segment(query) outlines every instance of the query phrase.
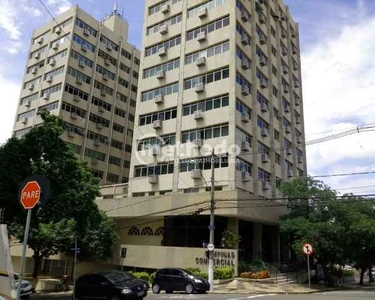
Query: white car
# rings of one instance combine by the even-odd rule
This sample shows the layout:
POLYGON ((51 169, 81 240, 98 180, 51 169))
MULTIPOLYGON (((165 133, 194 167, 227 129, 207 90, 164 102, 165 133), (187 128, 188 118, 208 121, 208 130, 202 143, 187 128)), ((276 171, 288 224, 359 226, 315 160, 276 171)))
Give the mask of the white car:
MULTIPOLYGON (((32 293, 32 286, 30 282, 26 280, 22 280, 21 287, 21 296, 20 294, 21 299, 29 299, 29 298, 32 293)), ((16 290, 18 289, 19 279, 19 278, 15 273, 14 278, 15 276, 15 286, 16 290)))

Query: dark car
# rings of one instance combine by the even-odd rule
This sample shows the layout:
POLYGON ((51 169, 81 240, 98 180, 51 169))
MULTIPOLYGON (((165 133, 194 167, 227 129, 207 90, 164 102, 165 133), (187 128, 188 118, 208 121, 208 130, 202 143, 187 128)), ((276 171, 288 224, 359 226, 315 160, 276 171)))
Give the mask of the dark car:
POLYGON ((129 273, 117 271, 105 271, 105 272, 83 275, 77 280, 76 287, 76 300, 81 299, 103 299, 110 300, 133 299, 142 299, 146 297, 148 288, 146 284, 129 273))
POLYGON ((156 273, 155 278, 152 285, 152 290, 154 294, 158 294, 161 290, 165 290, 167 294, 168 293, 172 293, 175 291, 185 291, 187 294, 191 294, 195 292, 202 293, 206 293, 210 288, 209 282, 206 279, 195 276, 192 272, 179 268, 164 268, 166 269, 161 269, 156 273))

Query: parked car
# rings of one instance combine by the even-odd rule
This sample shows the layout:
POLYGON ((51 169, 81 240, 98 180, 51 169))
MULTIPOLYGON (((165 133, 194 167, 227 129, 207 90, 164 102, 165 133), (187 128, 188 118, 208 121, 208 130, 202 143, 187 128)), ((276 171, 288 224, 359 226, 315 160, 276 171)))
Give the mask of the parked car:
POLYGON ((161 290, 165 290, 167 294, 168 293, 172 293, 175 291, 185 291, 187 294, 191 294, 195 292, 202 293, 206 293, 210 288, 209 282, 205 279, 196 276, 191 272, 183 269, 177 268, 166 268, 158 270, 155 276, 152 286, 152 290, 154 294, 158 294, 161 290))
POLYGON ((147 296, 147 285, 142 281, 138 279, 129 273, 117 271, 106 271, 98 273, 83 275, 77 279, 75 292, 76 296, 75 300, 82 299, 103 299, 114 300, 137 299, 142 299, 147 296))
MULTIPOLYGON (((21 287, 21 291, 20 295, 21 299, 29 299, 29 298, 33 291, 32 286, 30 282, 26 280, 22 280, 21 287)), ((15 282, 15 287, 16 291, 18 289, 19 279, 18 275, 14 274, 15 282)))

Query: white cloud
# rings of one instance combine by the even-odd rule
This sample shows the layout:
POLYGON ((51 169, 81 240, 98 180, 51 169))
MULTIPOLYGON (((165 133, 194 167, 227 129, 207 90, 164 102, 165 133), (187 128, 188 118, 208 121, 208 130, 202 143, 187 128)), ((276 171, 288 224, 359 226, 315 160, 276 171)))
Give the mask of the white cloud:
MULTIPOLYGON (((342 26, 339 36, 330 36, 330 40, 325 40, 319 43, 313 48, 305 52, 302 57, 304 97, 305 103, 305 128, 307 139, 313 139, 318 137, 312 133, 341 129, 346 129, 375 122, 375 62, 373 58, 375 51, 375 40, 372 35, 375 30, 375 18, 364 18, 360 23, 342 26)), ((370 165, 375 153, 375 145, 373 141, 375 137, 375 128, 373 132, 361 133, 337 140, 313 146, 307 147, 309 173, 313 174, 322 173, 335 173, 339 171, 352 172, 356 169, 361 169, 371 167, 375 171, 375 165, 370 165), (347 161, 356 161, 355 165, 346 166, 347 161)), ((339 180, 328 180, 333 187, 364 185, 367 180, 347 177, 339 180)), ((360 0, 360 9, 358 14, 363 15, 363 4, 360 0)), ((319 136, 329 135, 326 133, 319 136)))

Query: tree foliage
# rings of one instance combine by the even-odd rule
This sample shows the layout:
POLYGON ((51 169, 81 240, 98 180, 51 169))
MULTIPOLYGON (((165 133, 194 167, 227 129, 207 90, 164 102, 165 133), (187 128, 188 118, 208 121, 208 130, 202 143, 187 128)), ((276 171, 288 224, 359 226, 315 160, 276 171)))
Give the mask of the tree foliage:
POLYGON ((346 263, 356 264, 363 271, 362 278, 366 268, 375 263, 375 205, 374 201, 355 196, 351 194, 340 196, 333 190, 322 182, 309 178, 300 178, 283 184, 281 188, 282 194, 289 199, 288 204, 290 213, 281 219, 281 230, 291 235, 293 242, 292 246, 297 254, 302 256, 302 245, 307 242, 314 244, 314 257, 322 266, 326 279, 330 267, 336 264, 342 265, 346 263))
POLYGON ((235 249, 238 243, 240 242, 241 238, 236 232, 230 229, 226 229, 222 234, 221 243, 221 247, 227 249, 235 249))
POLYGON ((29 247, 34 250, 34 257, 35 261, 34 276, 36 276, 41 258, 46 257, 62 252, 68 252, 73 245, 74 235, 79 237, 81 247, 86 250, 84 256, 103 260, 111 254, 111 250, 116 238, 113 221, 109 220, 106 215, 100 212, 94 201, 99 194, 98 180, 90 172, 83 161, 77 159, 71 147, 59 137, 64 131, 61 119, 43 111, 42 116, 44 121, 41 125, 33 128, 24 136, 20 139, 12 138, 0 148, 0 193, 4 195, 0 200, 0 208, 5 209, 5 220, 10 226, 10 232, 19 240, 23 239, 23 230, 26 218, 26 213, 20 206, 18 196, 18 188, 21 181, 33 174, 43 175, 49 179, 51 187, 50 198, 46 205, 38 206, 32 210, 31 229, 29 239, 29 247))

